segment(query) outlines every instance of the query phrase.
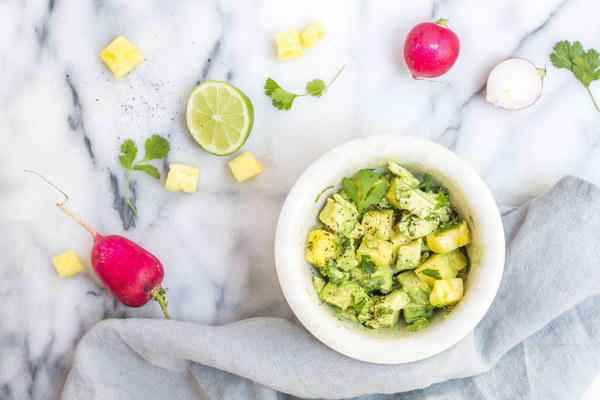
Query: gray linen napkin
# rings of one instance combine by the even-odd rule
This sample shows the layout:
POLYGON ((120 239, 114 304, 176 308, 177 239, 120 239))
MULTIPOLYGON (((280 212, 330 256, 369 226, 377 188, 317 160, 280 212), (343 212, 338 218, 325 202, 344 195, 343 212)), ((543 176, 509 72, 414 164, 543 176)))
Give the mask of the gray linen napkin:
POLYGON ((600 188, 578 178, 566 177, 545 194, 503 216, 507 247, 506 267, 500 289, 489 311, 473 332, 449 350, 425 360, 401 365, 375 365, 348 358, 326 347, 301 327, 289 321, 272 318, 258 318, 236 322, 225 326, 206 326, 173 321, 135 319, 102 321, 87 333, 80 342, 62 395, 62 399, 280 399, 300 397, 319 398, 418 399, 576 399, 581 397, 600 368, 600 196, 600 188))

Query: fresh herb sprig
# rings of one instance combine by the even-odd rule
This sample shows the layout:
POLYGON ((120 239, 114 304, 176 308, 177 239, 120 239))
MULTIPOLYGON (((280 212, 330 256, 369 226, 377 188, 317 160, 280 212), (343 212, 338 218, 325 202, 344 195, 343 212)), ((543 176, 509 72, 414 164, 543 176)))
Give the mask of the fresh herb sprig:
POLYGON ((360 191, 355 180, 351 178, 344 178, 342 181, 342 185, 346 193, 355 204, 360 214, 371 205, 379 203, 387 192, 389 187, 388 183, 381 174, 371 169, 363 169, 358 172, 357 178, 360 183, 360 191))
POLYGON ((137 146, 133 140, 128 139, 123 142, 120 147, 121 155, 119 155, 119 160, 122 166, 127 169, 127 174, 125 186, 125 200, 133 212, 137 215, 137 211, 129 199, 129 184, 132 171, 141 171, 145 172, 156 179, 160 179, 160 173, 154 165, 147 163, 148 161, 163 158, 169 153, 170 149, 168 141, 160 135, 153 135, 144 142, 145 153, 144 158, 139 161, 135 162, 137 156, 138 150, 137 146))
POLYGON ((550 55, 550 59, 553 65, 557 68, 563 68, 572 71, 575 76, 584 86, 587 90, 592 100, 597 111, 600 110, 589 88, 591 82, 600 79, 600 55, 596 50, 592 49, 585 51, 581 43, 577 41, 572 44, 568 41, 559 41, 553 48, 554 52, 550 55))
POLYGON ((308 96, 309 95, 318 98, 322 96, 336 80, 344 69, 345 66, 342 67, 331 81, 326 85, 322 79, 315 79, 308 82, 305 87, 306 93, 300 94, 295 94, 284 89, 276 82, 270 78, 267 79, 264 86, 265 94, 271 98, 273 106, 281 110, 287 110, 291 109, 294 100, 298 97, 308 96))

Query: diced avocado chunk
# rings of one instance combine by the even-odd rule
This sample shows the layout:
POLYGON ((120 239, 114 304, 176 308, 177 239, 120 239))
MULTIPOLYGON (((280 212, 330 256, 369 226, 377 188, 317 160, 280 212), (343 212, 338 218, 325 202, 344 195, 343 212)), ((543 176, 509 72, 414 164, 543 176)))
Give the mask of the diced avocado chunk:
POLYGON ((357 312, 354 308, 350 307, 343 309, 339 307, 335 306, 332 306, 332 308, 335 312, 340 318, 338 319, 345 320, 343 319, 349 320, 353 322, 357 322, 359 321, 357 317, 357 312))
POLYGON ((336 266, 336 261, 332 258, 328 260, 325 266, 320 268, 321 275, 328 277, 332 282, 337 284, 343 281, 349 280, 350 276, 349 272, 341 270, 336 266))
POLYGON ((392 288, 393 282, 393 270, 389 265, 384 267, 378 267, 372 274, 368 275, 362 280, 360 281, 360 285, 368 292, 375 290, 377 290, 385 294, 390 292, 392 288))
POLYGON ((440 254, 435 254, 430 257, 418 267, 415 271, 419 278, 427 283, 432 288, 436 280, 441 279, 456 278, 458 271, 466 266, 466 258, 459 250, 455 250, 444 255, 440 254))
POLYGON ((419 186, 420 182, 417 178, 415 178, 413 174, 406 169, 396 163, 390 162, 388 165, 388 169, 395 175, 407 186, 411 188, 415 188, 419 186))
POLYGON ((344 281, 337 285, 331 281, 327 283, 319 294, 319 299, 322 301, 341 308, 341 309, 345 309, 352 305, 353 305, 353 297, 354 293, 359 287, 356 283, 349 281, 344 281))
POLYGON ((308 232, 305 252, 305 258, 308 262, 322 268, 330 258, 337 256, 339 253, 339 248, 338 243, 339 237, 336 235, 324 230, 319 229, 308 232))
POLYGON ((433 316, 434 312, 434 308, 431 304, 423 305, 417 304, 412 302, 403 307, 403 315, 406 323, 411 324, 421 319, 430 320, 433 316))
POLYGON ((401 290, 407 293, 412 303, 420 305, 429 305, 429 297, 431 290, 428 284, 422 280, 416 275, 414 271, 406 271, 399 274, 396 278, 400 283, 402 287, 401 290))
POLYGON ((357 224, 353 231, 352 231, 346 235, 348 238, 355 239, 359 239, 363 237, 365 233, 365 230, 363 226, 359 223, 357 223, 357 224))
POLYGON ((471 242, 471 234, 465 221, 463 221, 455 228, 439 233, 435 232, 427 235, 426 240, 428 247, 433 251, 437 253, 444 254, 459 248, 468 244, 471 242))
POLYGON ((313 276, 313 287, 314 287, 317 294, 321 293, 322 290, 326 284, 324 280, 321 278, 317 276, 313 276))
POLYGON ((392 259, 392 252, 393 246, 391 242, 367 234, 363 238, 357 252, 357 257, 360 261, 363 256, 369 256, 376 266, 384 267, 389 265, 392 259))
POLYGON ((345 235, 353 231, 358 223, 358 212, 355 206, 338 194, 334 194, 332 198, 328 198, 325 206, 319 215, 319 220, 333 231, 341 235, 345 235))
POLYGON ((433 218, 427 218, 423 219, 419 218, 412 214, 405 214, 400 220, 397 225, 398 230, 404 235, 411 239, 414 239, 425 236, 433 232, 437 229, 439 223, 437 219, 433 218))
POLYGON ((398 250, 400 246, 410 243, 412 239, 405 235, 396 227, 391 236, 390 241, 393 245, 392 249, 394 258, 397 254, 398 250))
POLYGON ((415 268, 419 265, 421 257, 422 244, 423 240, 419 238, 411 242, 402 246, 398 249, 398 253, 396 263, 396 270, 401 271, 415 268))
POLYGON ((399 209, 403 209, 406 210, 420 218, 425 218, 431 214, 434 213, 438 204, 438 194, 425 192, 418 188, 414 188, 407 185, 399 178, 392 178, 386 197, 390 202, 390 203, 399 209))
POLYGON ((356 256, 356 252, 354 240, 348 239, 344 242, 343 249, 340 254, 335 260, 335 264, 338 269, 345 271, 349 271, 353 269, 358 263, 356 256))
POLYGON ((367 325, 373 328, 390 327, 394 325, 398 322, 400 313, 403 307, 404 307, 411 302, 407 294, 399 290, 390 293, 376 302, 371 309, 373 319, 366 321, 367 325))
POLYGON ((365 230, 365 232, 381 239, 389 240, 392 235, 394 220, 394 211, 390 209, 391 210, 372 210, 365 213, 362 219, 361 223, 365 230))
POLYGON ((430 297, 431 304, 435 307, 441 307, 455 304, 462 299, 464 290, 463 285, 463 280, 459 278, 451 278, 449 279, 444 279, 435 281, 430 297))
POLYGON ((430 322, 430 320, 425 318, 419 318, 411 324, 406 327, 405 330, 408 331, 417 331, 422 329, 428 326, 430 322))

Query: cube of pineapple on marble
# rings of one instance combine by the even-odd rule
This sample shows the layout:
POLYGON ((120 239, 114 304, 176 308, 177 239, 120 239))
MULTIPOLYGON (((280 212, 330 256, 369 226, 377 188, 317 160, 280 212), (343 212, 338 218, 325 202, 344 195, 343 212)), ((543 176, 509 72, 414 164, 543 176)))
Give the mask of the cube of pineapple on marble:
POLYGON ((299 34, 297 30, 292 29, 288 29, 275 34, 275 38, 277 47, 278 55, 280 61, 287 61, 299 58, 303 56, 303 51, 301 43, 301 39, 299 34))
POLYGON ((182 190, 187 193, 192 193, 196 192, 199 178, 199 169, 196 167, 184 164, 176 163, 171 163, 169 166, 169 171, 166 180, 165 187, 167 190, 176 191, 182 190))
POLYGON ((301 34, 300 34, 302 45, 309 48, 313 47, 316 43, 320 41, 326 36, 326 32, 319 21, 315 21, 307 26, 301 34))
POLYGON ((116 79, 120 79, 132 70, 144 60, 144 56, 128 39, 123 36, 119 36, 100 52, 100 57, 113 73, 116 79))
POLYGON ((227 163, 232 172, 237 182, 242 182, 251 178, 261 173, 264 169, 259 162, 251 152, 245 152, 227 163))
POLYGON ((61 278, 67 278, 72 277, 85 270, 85 269, 81 260, 77 253, 73 249, 68 251, 60 254, 52 258, 52 262, 58 274, 61 278))

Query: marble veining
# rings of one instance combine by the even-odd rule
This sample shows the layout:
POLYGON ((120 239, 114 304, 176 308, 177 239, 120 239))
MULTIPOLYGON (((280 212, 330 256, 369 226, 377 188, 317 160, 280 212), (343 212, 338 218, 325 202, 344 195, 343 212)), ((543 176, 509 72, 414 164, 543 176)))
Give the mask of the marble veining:
MULTIPOLYGON (((600 118, 583 86, 568 71, 554 69, 547 57, 558 40, 581 40, 585 47, 600 49, 596 26, 600 3, 584 0, 499 1, 459 0, 392 1, 330 0, 240 2, 232 0, 180 1, 53 0, 43 1, 9 0, 0 3, 0 134, 5 145, 0 161, 0 297, 4 300, 0 336, 0 399, 57 399, 81 335, 102 319, 136 317, 162 318, 156 303, 137 309, 126 308, 111 298, 90 270, 72 279, 58 279, 49 258, 72 247, 81 255, 89 268, 90 235, 53 206, 62 196, 24 168, 38 170, 69 194, 68 207, 101 233, 123 234, 147 248, 165 264, 170 312, 175 319, 205 324, 220 324, 255 316, 293 318, 277 282, 273 253, 275 228, 281 206, 293 182, 310 163, 334 146, 354 138, 376 134, 407 134, 432 140, 456 152, 479 173, 500 205, 516 206, 545 191, 566 174, 573 174, 600 185, 600 118), (201 151, 187 133, 184 120, 186 96, 196 84, 207 79, 229 81, 244 91, 255 104, 255 127, 243 150, 252 151, 265 167, 264 174, 238 185, 225 165, 231 157, 217 158, 201 151), (402 58, 403 39, 415 23, 445 17, 461 39, 461 55, 452 70, 435 82, 413 81, 402 58), (497 62, 512 56, 527 58, 548 71, 542 98, 530 108, 515 113, 497 109, 484 101, 486 76, 497 62), (130 137, 142 148, 144 140, 154 133, 168 137, 172 150, 164 161, 155 163, 163 176, 160 182, 141 174, 133 174, 129 194, 139 213, 133 214, 123 199, 126 171, 118 164, 119 145, 130 137), (288 28, 301 29, 313 20, 321 20, 329 35, 301 59, 286 63, 277 62, 273 33, 288 28), (299 91, 313 78, 331 79, 343 64, 347 67, 333 87, 321 99, 301 98, 289 112, 274 109, 262 89, 269 76, 291 91, 299 91), (101 49, 120 34, 127 36, 145 55, 146 60, 124 79, 116 81, 97 55, 101 49), (196 165, 201 169, 199 191, 192 195, 164 191, 164 177, 171 161, 196 165)), ((600 82, 589 87, 600 99, 600 82)))

